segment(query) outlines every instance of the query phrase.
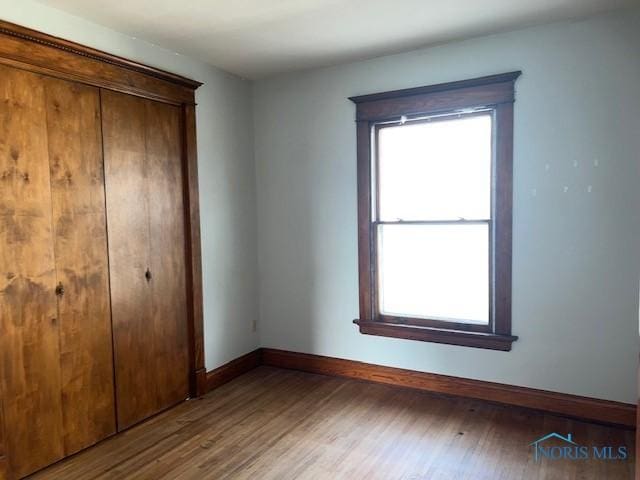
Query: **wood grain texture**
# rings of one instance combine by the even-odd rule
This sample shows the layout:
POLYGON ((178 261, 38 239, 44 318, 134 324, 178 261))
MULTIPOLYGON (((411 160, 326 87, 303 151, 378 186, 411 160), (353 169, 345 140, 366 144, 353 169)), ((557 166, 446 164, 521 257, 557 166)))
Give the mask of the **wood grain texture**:
POLYGON ((572 433, 577 442, 584 445, 624 445, 633 450, 633 431, 573 421, 529 410, 502 406, 472 400, 435 395, 419 391, 299 372, 259 367, 199 399, 187 402, 136 427, 37 474, 33 479, 98 480, 112 479, 195 480, 255 479, 274 480, 432 480, 532 480, 594 480, 631 478, 634 465, 633 458, 626 461, 535 461, 529 443, 550 432, 572 433))
POLYGON ((9 470, 8 459, 6 451, 6 435, 4 429, 4 418, 3 409, 2 392, 0 389, 0 480, 9 480, 9 470))
POLYGON ((262 359, 261 349, 256 350, 231 361, 211 371, 206 373, 206 391, 209 392, 245 373, 261 365, 262 359))
POLYGON ((95 86, 177 104, 187 103, 194 104, 194 91, 201 83, 147 66, 49 35, 0 20, 0 63, 79 82, 95 86))
POLYGON ((117 412, 119 431, 188 397, 188 365, 185 251, 181 158, 180 113, 179 108, 109 91, 102 91, 103 130, 113 319, 117 412))
POLYGON ((444 91, 412 97, 403 97, 395 99, 388 99, 359 104, 357 110, 356 120, 381 121, 396 118, 402 115, 428 115, 465 108, 479 107, 513 101, 513 82, 507 82, 489 86, 475 87, 470 87, 448 92, 444 91))
POLYGON ((183 188, 181 110, 176 107, 144 99, 145 112, 146 170, 150 240, 150 270, 153 278, 148 283, 151 295, 153 320, 146 327, 153 330, 155 349, 153 353, 155 364, 148 367, 152 372, 156 389, 156 412, 186 399, 189 394, 189 361, 185 237, 184 194, 183 188))
POLYGON ((199 204, 198 170, 197 161, 196 114, 194 105, 184 105, 182 110, 183 144, 185 206, 187 212, 185 216, 187 222, 185 232, 187 236, 186 248, 187 280, 187 288, 190 293, 188 301, 188 316, 190 391, 192 397, 204 394, 206 389, 206 375, 204 353, 204 331, 202 269, 201 240, 199 204))
POLYGON ((365 103, 382 100, 423 95, 456 90, 473 87, 480 87, 486 85, 515 81, 522 73, 521 71, 514 71, 505 73, 492 75, 470 79, 425 86, 402 89, 378 93, 355 96, 348 98, 355 104, 365 103))
POLYGON ((0 20, 0 64, 115 91, 161 101, 179 106, 183 112, 182 124, 185 176, 185 211, 187 238, 189 316, 190 395, 195 396, 204 392, 204 387, 198 391, 198 385, 205 386, 203 313, 202 309, 202 283, 199 210, 195 108, 195 91, 202 83, 168 72, 24 27, 0 20))
POLYGON ((373 122, 399 117, 403 115, 432 114, 463 108, 479 107, 514 102, 513 84, 522 72, 512 72, 484 77, 435 85, 354 97, 349 98, 357 105, 356 120, 373 122))
POLYGON ((513 103, 502 103, 496 107, 494 116, 496 139, 495 138, 494 168, 492 186, 492 196, 494 205, 492 229, 493 284, 492 313, 493 311, 494 332, 499 335, 506 336, 511 336, 512 294, 512 245, 513 189, 513 149, 514 107, 513 103))
POLYGON ((402 323, 392 323, 381 321, 362 321, 357 319, 353 322, 358 325, 360 333, 365 334, 412 340, 455 345, 502 351, 511 351, 512 343, 519 337, 508 335, 498 335, 490 333, 455 330, 450 330, 442 328, 426 327, 419 325, 409 325, 402 323))
POLYGON ((70 455, 115 433, 115 416, 111 319, 108 268, 101 125, 99 91, 95 88, 56 79, 45 78, 47 132, 50 167, 55 254, 57 280, 64 289, 64 294, 57 297, 60 334, 60 357, 65 454, 70 455))
POLYGON ((482 381, 382 366, 349 360, 271 349, 263 349, 262 354, 263 364, 276 367, 287 368, 313 373, 351 378, 422 390, 437 393, 483 400, 544 411, 575 418, 635 428, 636 409, 634 405, 566 394, 482 381))
POLYGON ((53 247, 51 200, 44 85, 41 76, 0 66, 0 219, 0 350, 1 380, 7 449, 12 473, 19 478, 59 459, 64 454, 59 341, 59 330, 55 292, 56 278, 53 247))
POLYGON ((151 263, 149 248, 150 240, 147 186, 145 166, 145 109, 143 100, 105 90, 101 91, 105 177, 110 271, 110 281, 117 413, 119 430, 126 427, 155 411, 154 355, 155 339, 150 321, 153 317, 151 298, 144 273, 151 263))
MULTIPOLYGON (((0 437, 0 472, 11 469, 11 476, 21 476, 96 441, 113 431, 113 381, 106 372, 110 362, 108 322, 109 313, 104 221, 104 197, 99 126, 101 118, 94 86, 162 102, 172 114, 166 129, 153 127, 162 138, 173 135, 172 148, 160 154, 160 162, 172 158, 155 180, 170 181, 170 212, 180 219, 181 228, 169 228, 169 238, 177 242, 171 245, 174 256, 156 259, 158 268, 187 273, 183 260, 192 237, 183 231, 197 231, 198 245, 192 258, 199 258, 199 232, 190 222, 193 217, 197 223, 198 195, 183 193, 183 154, 196 164, 194 90, 200 83, 0 20, 0 220, 0 363, 4 372, 0 384, 0 398, 4 398, 5 438, 0 437), (56 299, 57 284, 65 289, 65 294, 56 299), (182 111, 190 112, 188 123, 182 120, 182 111)), ((167 338, 152 343, 159 348, 151 355, 140 355, 134 376, 143 376, 145 368, 154 373, 148 378, 173 387, 172 399, 186 382, 178 372, 157 366, 172 361, 180 373, 191 354, 202 366, 191 373, 204 392, 203 328, 195 321, 192 335, 163 326, 163 334, 176 335, 181 351, 169 351, 167 338), (185 347, 185 339, 195 347, 185 347)), ((146 312, 151 319, 161 318, 163 307, 175 322, 185 322, 186 315, 162 296, 137 306, 122 301, 118 306, 131 314, 146 312)), ((183 278, 170 298, 196 306, 201 298, 201 281, 188 286, 183 278)), ((159 390, 147 393, 158 403, 167 395, 159 390)), ((158 234, 156 243, 160 248, 168 246, 169 240, 158 234)), ((196 168, 189 172, 189 185, 197 185, 196 168)), ((128 208, 140 198, 133 194, 122 206, 128 208)), ((129 112, 125 111, 120 120, 127 123, 129 112)), ((147 243, 153 241, 147 228, 147 243)), ((150 256, 142 262, 151 266, 150 256)))
POLYGON ((359 314, 361 320, 372 320, 374 316, 374 299, 375 295, 374 278, 372 267, 372 234, 371 221, 372 217, 371 210, 372 205, 371 198, 372 190, 371 137, 371 125, 367 122, 359 121, 357 125, 357 187, 358 209, 358 263, 359 285, 359 314))

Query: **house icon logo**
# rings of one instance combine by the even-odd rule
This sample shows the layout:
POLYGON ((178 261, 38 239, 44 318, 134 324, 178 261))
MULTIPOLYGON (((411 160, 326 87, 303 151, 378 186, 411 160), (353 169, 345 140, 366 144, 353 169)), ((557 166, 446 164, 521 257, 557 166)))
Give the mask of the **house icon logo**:
POLYGON ((536 462, 543 459, 556 460, 584 460, 591 459, 612 461, 610 460, 625 460, 630 456, 626 446, 588 446, 580 445, 575 442, 571 433, 564 436, 556 432, 552 432, 536 440, 527 446, 534 448, 534 458, 536 462))
POLYGON ((564 453, 566 453, 572 449, 572 447, 579 447, 578 444, 573 441, 571 433, 568 433, 565 437, 556 432, 552 432, 540 438, 528 445, 534 447, 535 455, 535 461, 537 461, 543 456, 553 458, 545 453, 551 453, 554 448, 556 448, 559 453, 558 458, 562 458, 564 453), (553 439, 553 438, 558 439, 565 443, 565 447, 558 447, 545 448, 542 444, 548 440, 553 439))

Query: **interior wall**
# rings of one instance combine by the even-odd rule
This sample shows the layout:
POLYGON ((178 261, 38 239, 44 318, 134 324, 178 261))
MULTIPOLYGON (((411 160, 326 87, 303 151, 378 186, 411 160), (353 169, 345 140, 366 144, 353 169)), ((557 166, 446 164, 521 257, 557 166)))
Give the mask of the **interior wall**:
POLYGON ((200 80, 205 83, 196 93, 204 276, 206 365, 210 370, 259 346, 272 347, 634 403, 637 344, 638 274, 640 267, 636 247, 640 232, 639 154, 640 70, 640 10, 484 37, 341 66, 275 77, 251 83, 200 62, 29 0, 0 0, 0 18, 200 80), (509 353, 360 335, 351 321, 358 316, 354 108, 347 96, 470 78, 518 69, 524 72, 517 84, 514 169, 513 330, 520 338, 509 353), (260 290, 260 343, 251 323, 258 318, 258 277, 260 290), (260 270, 256 270, 258 243, 260 270))
POLYGON ((253 149, 251 83, 207 64, 172 52, 30 0, 0 0, 0 19, 15 23, 186 76, 204 83, 196 92, 197 138, 202 240, 206 368, 210 370, 258 347, 258 337, 252 326, 258 317, 257 300, 256 206, 253 149))
POLYGON ((404 368, 634 403, 636 399, 637 333, 640 214, 640 10, 636 10, 479 38, 351 64, 274 77, 254 83, 255 152, 257 181, 261 346, 339 357, 404 368), (455 346, 361 335, 351 321, 358 316, 355 108, 346 97, 464 79, 522 69, 523 74, 516 83, 514 168, 513 253, 513 333, 520 337, 508 353, 455 346))

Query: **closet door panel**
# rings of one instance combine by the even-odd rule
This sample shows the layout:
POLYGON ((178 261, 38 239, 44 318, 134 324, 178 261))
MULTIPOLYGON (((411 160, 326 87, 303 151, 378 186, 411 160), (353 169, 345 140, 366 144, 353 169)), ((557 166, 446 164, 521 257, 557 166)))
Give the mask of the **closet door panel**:
POLYGON ((145 106, 143 100, 132 96, 101 90, 103 129, 111 292, 113 326, 118 428, 123 429, 156 412, 155 355, 155 339, 149 281, 144 277, 149 265, 149 225, 148 198, 145 165, 145 106))
POLYGON ((6 454, 5 436, 4 429, 3 406, 1 391, 0 392, 0 480, 7 480, 9 477, 9 473, 8 460, 6 454))
POLYGON ((182 165, 181 161, 182 149, 180 129, 181 111, 176 107, 147 100, 146 105, 147 130, 146 141, 150 226, 150 257, 152 277, 151 282, 154 332, 156 340, 156 382, 164 387, 157 390, 158 405, 168 406, 184 400, 188 395, 188 356, 186 276, 185 235, 182 165))
POLYGON ((42 77, 16 69, 0 66, 0 349, 1 383, 6 437, 5 443, 13 476, 24 476, 61 458, 64 452, 63 443, 59 338, 55 292, 56 278, 53 247, 50 180, 47 140, 45 93, 42 77))
POLYGON ((115 427, 111 317, 109 295, 107 246, 99 89, 56 79, 47 79, 45 83, 46 95, 46 110, 51 179, 53 220, 57 279, 65 291, 58 298, 65 454, 70 455, 114 433, 115 427))
POLYGON ((123 429, 183 400, 188 396, 188 357, 185 238, 184 231, 181 124, 181 110, 176 107, 123 94, 102 91, 102 102, 113 320, 118 428, 123 429))

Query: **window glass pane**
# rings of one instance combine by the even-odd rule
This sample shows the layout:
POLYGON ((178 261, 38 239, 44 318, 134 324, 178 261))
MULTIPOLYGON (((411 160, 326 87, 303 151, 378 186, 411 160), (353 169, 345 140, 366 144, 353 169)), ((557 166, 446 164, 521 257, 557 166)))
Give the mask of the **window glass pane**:
POLYGON ((489 237, 488 224, 458 224, 454 225, 378 225, 378 236, 379 299, 381 313, 386 315, 455 320, 470 323, 487 324, 489 316, 489 237))
POLYGON ((490 206, 492 123, 491 114, 458 116, 452 119, 415 122, 397 126, 380 128, 378 137, 379 173, 379 200, 380 220, 387 221, 407 220, 481 219, 490 219, 490 206))

